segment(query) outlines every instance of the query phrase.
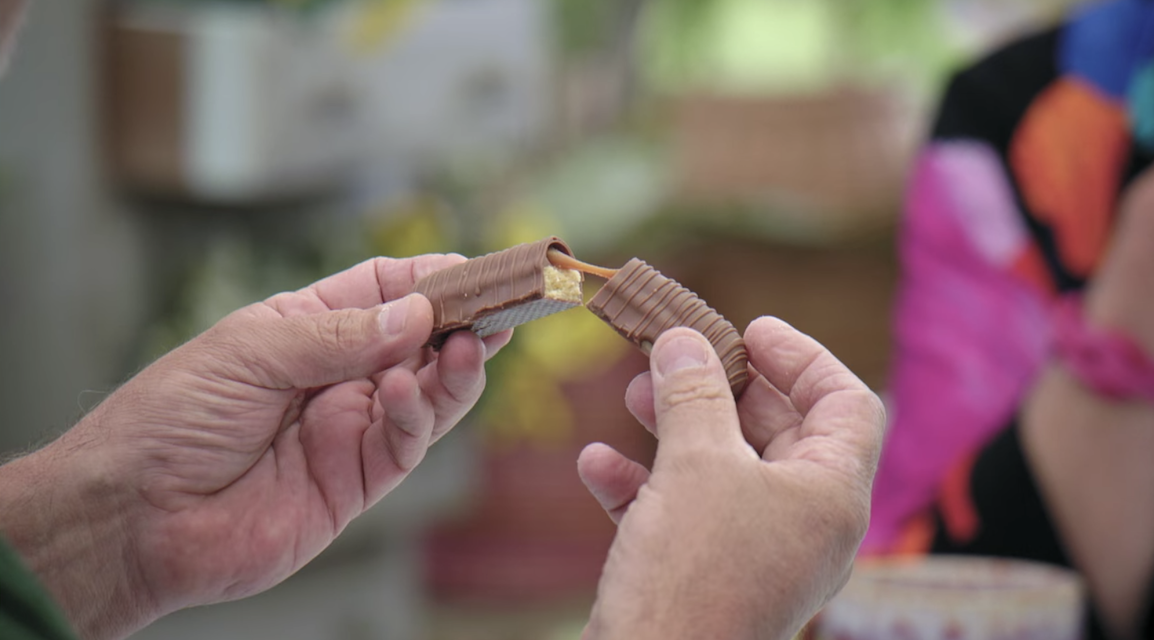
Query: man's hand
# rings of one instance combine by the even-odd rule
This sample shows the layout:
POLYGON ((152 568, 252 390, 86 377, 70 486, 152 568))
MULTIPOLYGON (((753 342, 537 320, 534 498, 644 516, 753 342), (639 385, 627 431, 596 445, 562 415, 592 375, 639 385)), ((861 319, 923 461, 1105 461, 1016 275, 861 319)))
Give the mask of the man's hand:
POLYGON ((877 397, 821 345, 778 320, 763 317, 749 326, 745 338, 756 376, 735 405, 721 364, 707 340, 689 329, 676 329, 663 334, 652 351, 652 373, 639 376, 627 391, 627 403, 636 417, 660 439, 652 472, 602 444, 584 449, 578 463, 582 479, 620 527, 604 570, 586 638, 789 638, 846 582, 855 552, 868 524, 870 488, 883 435, 885 411, 877 397))
POLYGON ((459 256, 425 256, 408 260, 374 259, 294 293, 282 294, 240 310, 141 372, 55 443, 0 469, 0 526, 86 637, 114 637, 133 631, 156 617, 183 607, 244 597, 280 582, 318 554, 354 518, 398 485, 423 457, 427 448, 462 418, 480 396, 485 382, 483 363, 511 338, 509 332, 482 340, 467 331, 452 335, 438 354, 424 347, 432 330, 432 307, 423 296, 409 294, 416 279, 464 260, 459 256))

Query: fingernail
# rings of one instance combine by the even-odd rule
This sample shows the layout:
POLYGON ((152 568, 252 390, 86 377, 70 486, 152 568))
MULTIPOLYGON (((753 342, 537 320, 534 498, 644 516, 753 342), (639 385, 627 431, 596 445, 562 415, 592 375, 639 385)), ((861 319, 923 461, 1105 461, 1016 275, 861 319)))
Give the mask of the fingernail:
POLYGON ((403 333, 406 327, 409 313, 410 299, 407 297, 385 304, 382 308, 378 320, 383 331, 387 335, 397 336, 403 333))
POLYGON ((708 356, 705 346, 698 340, 688 336, 675 338, 663 344, 656 357, 656 366, 659 373, 666 375, 684 369, 703 367, 707 363, 708 356))

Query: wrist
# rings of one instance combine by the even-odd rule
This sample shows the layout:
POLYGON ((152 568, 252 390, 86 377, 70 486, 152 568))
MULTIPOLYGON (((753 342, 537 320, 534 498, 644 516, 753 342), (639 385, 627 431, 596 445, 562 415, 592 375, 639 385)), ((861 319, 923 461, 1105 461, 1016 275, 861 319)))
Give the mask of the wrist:
POLYGON ((1070 296, 1059 302, 1054 318, 1055 352, 1065 369, 1086 388, 1111 400, 1154 402, 1154 360, 1147 349, 1127 331, 1112 328, 1125 324, 1107 318, 1105 324, 1091 323, 1087 315, 1090 309, 1084 306, 1080 296, 1070 296))
POLYGON ((44 448, 0 467, 0 531, 46 588, 82 638, 110 638, 126 636, 156 617, 155 609, 145 588, 132 542, 130 493, 117 479, 116 473, 101 457, 96 446, 87 438, 82 425, 44 448))

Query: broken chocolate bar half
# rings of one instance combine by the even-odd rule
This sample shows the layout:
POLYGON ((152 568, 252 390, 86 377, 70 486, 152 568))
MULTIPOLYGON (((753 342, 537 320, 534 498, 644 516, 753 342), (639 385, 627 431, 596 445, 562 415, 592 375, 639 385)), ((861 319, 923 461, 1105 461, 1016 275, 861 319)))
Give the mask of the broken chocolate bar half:
POLYGON ((554 266, 549 257, 550 249, 572 256, 570 248, 558 237, 550 237, 537 242, 524 244, 476 258, 426 276, 414 284, 414 291, 427 297, 432 304, 434 315, 434 330, 429 344, 440 346, 451 332, 469 328, 481 338, 582 304, 582 287, 583 275, 580 271, 554 266))
POLYGON ((660 335, 668 329, 682 326, 692 328, 703 334, 715 348, 726 371, 729 383, 735 397, 740 397, 748 382, 747 353, 743 340, 732 324, 710 307, 699 297, 674 280, 667 277, 640 259, 634 258, 612 276, 585 306, 596 315, 647 353, 660 335))

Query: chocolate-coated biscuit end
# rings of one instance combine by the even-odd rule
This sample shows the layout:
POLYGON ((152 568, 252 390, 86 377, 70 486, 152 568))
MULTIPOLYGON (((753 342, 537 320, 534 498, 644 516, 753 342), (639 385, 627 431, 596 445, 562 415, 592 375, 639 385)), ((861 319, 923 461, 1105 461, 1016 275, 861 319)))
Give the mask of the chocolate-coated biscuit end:
POLYGON ((582 302, 583 275, 580 271, 556 267, 549 259, 550 248, 572 256, 568 246, 560 238, 550 237, 537 242, 524 244, 476 258, 424 277, 414 285, 414 291, 425 295, 432 303, 434 314, 434 329, 430 343, 438 347, 452 331, 468 328, 482 338, 536 319, 579 306, 582 302))
POLYGON ((621 268, 587 304, 587 308, 625 337, 647 352, 663 332, 674 327, 689 327, 703 334, 711 343, 718 354, 726 371, 729 383, 735 397, 740 397, 748 382, 748 364, 746 348, 740 335, 733 325, 692 292, 639 259, 634 258, 621 268))

